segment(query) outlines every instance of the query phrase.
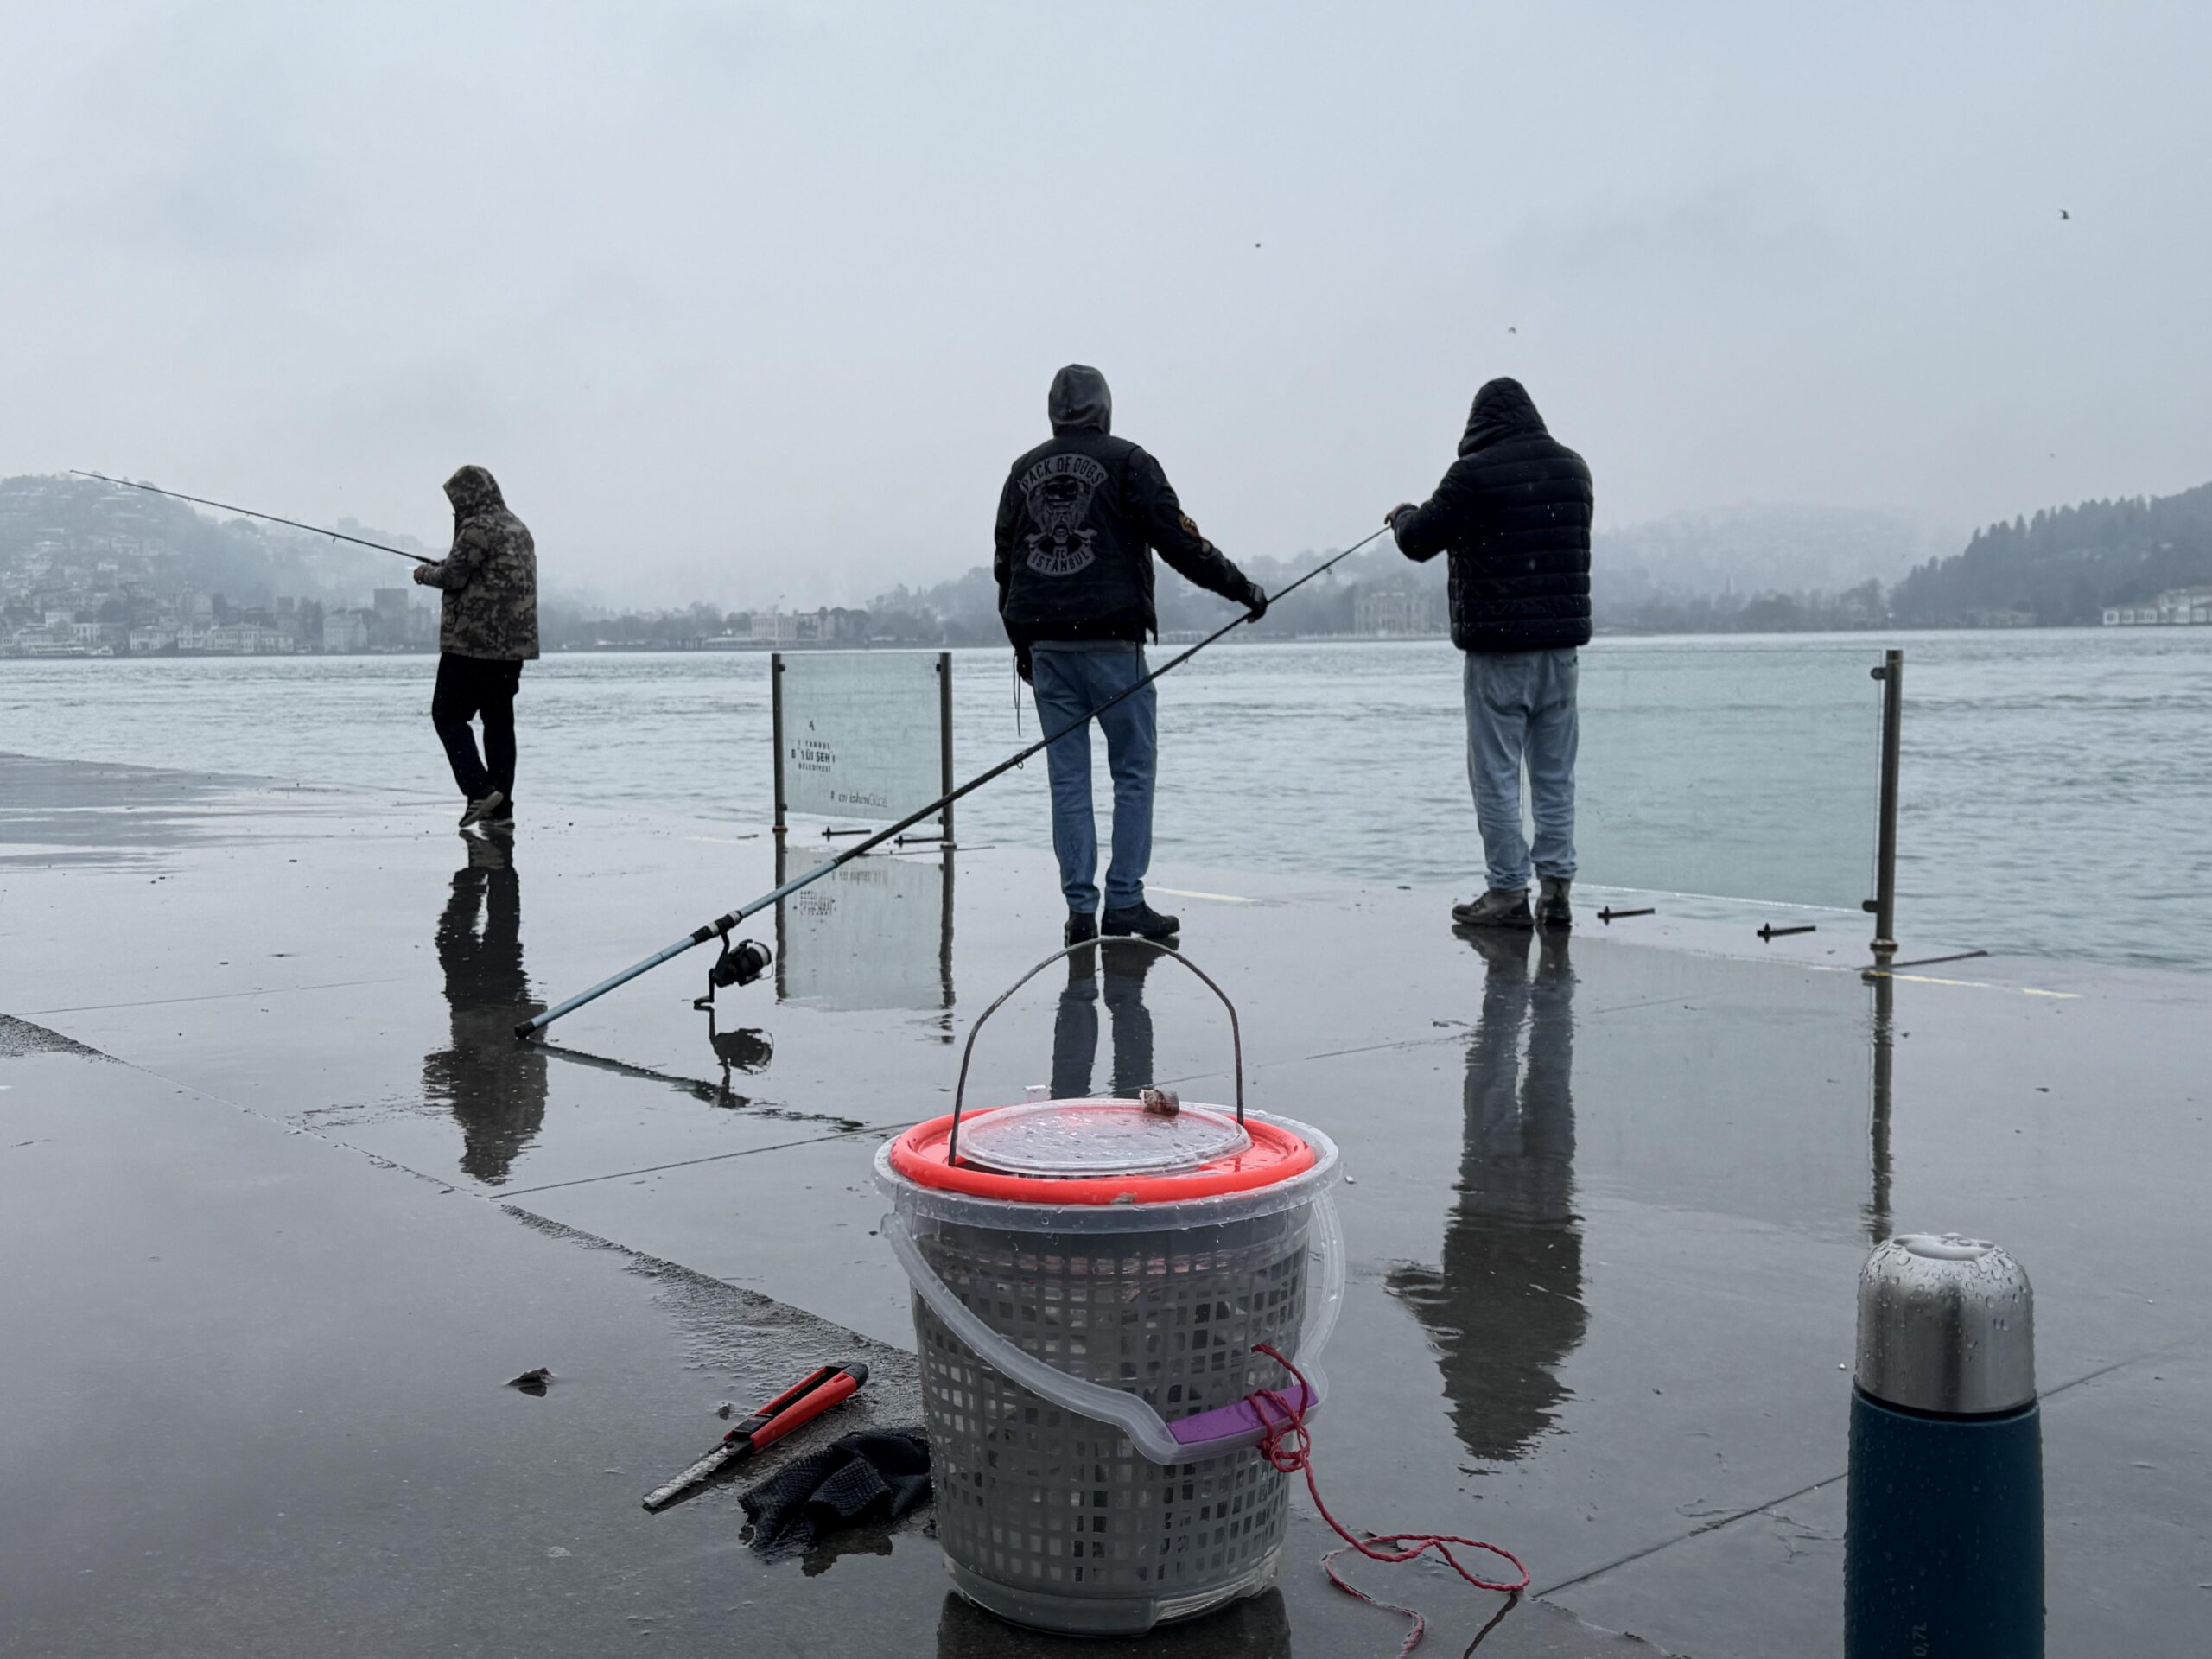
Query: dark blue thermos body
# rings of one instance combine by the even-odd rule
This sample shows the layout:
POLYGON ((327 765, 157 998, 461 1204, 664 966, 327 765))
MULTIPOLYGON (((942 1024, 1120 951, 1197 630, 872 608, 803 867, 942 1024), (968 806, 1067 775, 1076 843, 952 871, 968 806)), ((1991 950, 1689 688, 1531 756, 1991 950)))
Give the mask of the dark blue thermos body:
POLYGON ((2024 1272, 1998 1246, 1952 1235, 1895 1237, 1875 1251, 1860 1275, 1856 1375, 1852 1408, 1847 1524, 1846 1659, 2042 1659, 2044 1651, 2043 1501, 2039 1415, 2033 1373, 2032 1294, 2024 1272))

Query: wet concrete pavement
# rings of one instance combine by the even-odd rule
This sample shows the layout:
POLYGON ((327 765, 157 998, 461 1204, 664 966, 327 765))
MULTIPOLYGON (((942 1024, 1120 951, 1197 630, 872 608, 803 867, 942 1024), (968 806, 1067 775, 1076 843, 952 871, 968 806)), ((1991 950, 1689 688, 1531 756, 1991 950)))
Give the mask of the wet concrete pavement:
MULTIPOLYGON (((635 1499, 712 1440, 711 1410, 851 1348, 878 1367, 867 1409, 886 1422, 914 1414, 904 1283, 880 1243, 868 1162, 884 1133, 944 1109, 969 1020, 1055 942, 1059 906, 1044 858, 1007 848, 872 861, 785 907, 774 983, 724 992, 715 1034, 694 1010, 704 950, 562 1022, 542 1052, 512 1044, 516 1012, 571 992, 773 881, 773 844, 720 823, 636 825, 593 813, 527 825, 512 849, 451 836, 442 803, 0 759, 0 1009, 98 1051, 0 1058, 0 1184, 11 1260, 4 1357, 5 1551, 6 1652, 604 1651, 617 1638, 683 1650, 1048 1652, 947 1601, 933 1541, 912 1527, 809 1569, 746 1552, 730 1487, 655 1519, 635 1499), (498 1386, 541 1363, 558 1379, 542 1401, 498 1386)), ((1345 1146, 1351 1279, 1316 1462, 1332 1505, 1362 1526, 1472 1531, 1521 1553, 1538 1586, 1484 1641, 1497 1654, 1640 1651, 1740 1656, 1836 1650, 1853 1281, 1872 1237, 1953 1227, 2002 1239, 2036 1279, 2049 1470, 2052 1651, 2195 1652, 2206 1600, 2212 1311, 2196 1179, 2207 1157, 2202 980, 1980 959, 1862 982, 1863 929, 1760 943, 1726 907, 1477 950, 1450 935, 1438 893, 1325 889, 1209 871, 1158 871, 1191 954, 1239 999, 1255 1105, 1319 1123, 1345 1146)), ((1228 1046, 1217 1006, 1172 963, 1136 974, 1109 957, 1103 971, 1048 969, 984 1033, 975 1094, 1154 1078, 1225 1098, 1228 1046)), ((1331 1592, 1311 1564, 1330 1541, 1300 1497, 1281 1592, 1159 1646, 1194 1654, 1394 1652, 1401 1626, 1331 1592)), ((1465 1643, 1499 1605, 1431 1569, 1363 1569, 1362 1582, 1430 1612, 1439 1648, 1465 1643)))

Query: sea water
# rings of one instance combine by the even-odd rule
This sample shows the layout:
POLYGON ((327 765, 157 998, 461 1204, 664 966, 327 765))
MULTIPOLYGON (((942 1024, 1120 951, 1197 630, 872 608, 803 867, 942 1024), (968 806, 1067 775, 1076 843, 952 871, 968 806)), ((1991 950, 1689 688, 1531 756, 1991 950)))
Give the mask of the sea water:
MULTIPOLYGON (((1899 921, 1900 938, 2123 963, 2212 969, 2212 628, 1600 639, 1582 652, 1580 874, 1586 885, 1714 894, 1846 911, 1872 894, 1881 688, 1868 674, 1889 645, 1906 651, 1899 921)), ((1438 641, 1220 645, 1161 682, 1158 860, 1341 880, 1481 887, 1482 859, 1465 782, 1459 653, 1438 641)), ((413 791, 445 800, 454 791, 428 717, 431 657, 301 657, 0 661, 0 751, 413 791)), ((762 823, 772 804, 767 656, 755 652, 569 653, 531 664, 519 701, 523 822, 570 804, 762 823)), ((1004 650, 955 652, 956 775, 980 769, 1039 734, 1004 650)), ((1049 843, 1042 757, 959 804, 960 840, 1049 843)), ((1105 808, 1103 745, 1094 759, 1105 808)))

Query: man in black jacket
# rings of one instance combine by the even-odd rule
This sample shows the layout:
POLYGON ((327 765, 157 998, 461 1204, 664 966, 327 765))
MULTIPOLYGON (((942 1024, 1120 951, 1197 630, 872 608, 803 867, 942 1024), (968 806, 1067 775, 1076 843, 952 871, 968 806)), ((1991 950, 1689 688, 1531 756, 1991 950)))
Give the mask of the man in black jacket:
POLYGON ((1154 690, 1147 684, 1098 715, 1114 784, 1112 845, 1101 917, 1087 715, 1145 677, 1144 640, 1157 634, 1152 550, 1191 582, 1263 615, 1268 597, 1197 530, 1156 460, 1134 442, 1110 435, 1110 391, 1098 370, 1072 364, 1057 372, 1047 397, 1053 438, 1015 461, 1002 491, 995 528, 995 566, 1002 620, 1046 733, 1072 728, 1047 750, 1055 847, 1069 913, 1063 937, 1071 945, 1104 934, 1163 940, 1177 936, 1179 922, 1147 905, 1142 881, 1148 868, 1156 755, 1154 690))
POLYGON ((1589 572, 1593 495, 1590 472, 1580 455, 1552 438, 1526 390, 1516 380, 1498 378, 1478 391, 1455 460, 1429 502, 1396 506, 1385 518, 1402 553, 1418 562, 1447 552, 1452 636, 1463 652, 1468 770, 1488 867, 1486 892, 1452 908, 1455 922, 1466 926, 1570 928, 1569 890, 1573 873, 1574 766, 1578 742, 1577 652, 1591 637, 1589 572), (1522 832, 1520 784, 1526 765, 1535 833, 1533 852, 1522 832), (1532 864, 1541 887, 1537 913, 1532 918, 1527 895, 1532 864))

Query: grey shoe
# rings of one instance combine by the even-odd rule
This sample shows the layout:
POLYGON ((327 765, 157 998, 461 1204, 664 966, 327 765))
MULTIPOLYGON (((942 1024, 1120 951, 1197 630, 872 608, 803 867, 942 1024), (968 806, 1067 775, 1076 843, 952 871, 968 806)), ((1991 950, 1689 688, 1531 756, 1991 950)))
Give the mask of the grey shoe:
POLYGON ((1491 927, 1528 930, 1535 925, 1526 888, 1508 890, 1489 889, 1476 899, 1455 905, 1452 909, 1454 925, 1464 927, 1491 927))
POLYGON ((1540 891, 1537 914, 1541 925, 1548 930, 1571 929, 1573 924, 1570 899, 1572 878, 1540 877, 1540 891))
POLYGON ((1098 936, 1098 925, 1095 916, 1086 912, 1071 912, 1064 927, 1064 946, 1071 947, 1095 940, 1098 936))
POLYGON ((1108 937, 1135 937, 1162 943, 1179 937, 1180 919, 1173 916, 1159 913, 1141 900, 1135 906, 1104 909, 1101 920, 1102 931, 1108 937))
POLYGON ((469 801, 459 821, 459 827, 467 829, 494 817, 505 803, 505 798, 502 791, 493 789, 485 797, 469 801))

